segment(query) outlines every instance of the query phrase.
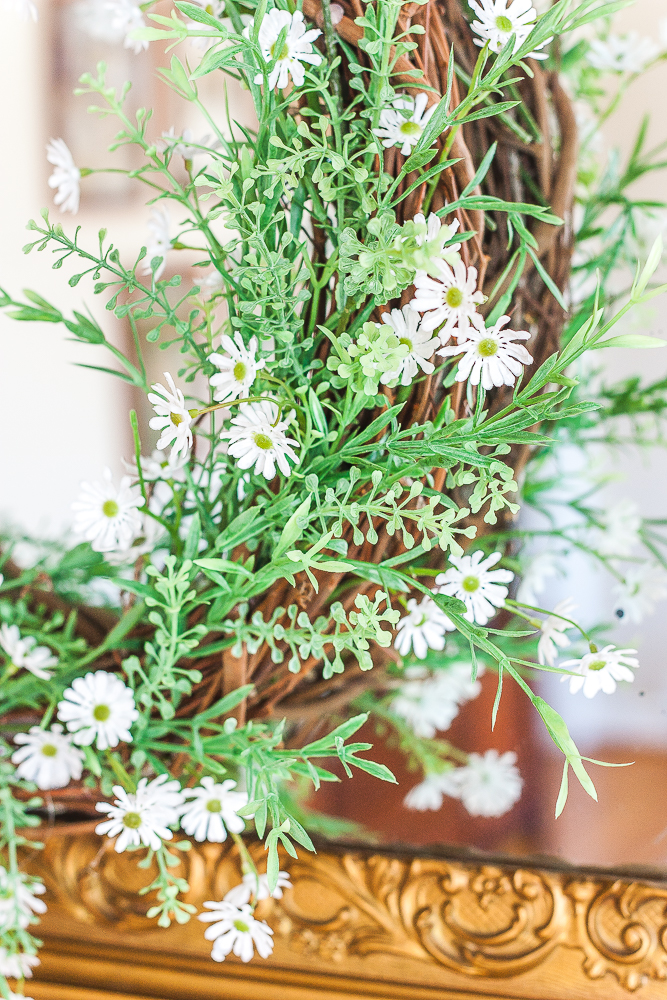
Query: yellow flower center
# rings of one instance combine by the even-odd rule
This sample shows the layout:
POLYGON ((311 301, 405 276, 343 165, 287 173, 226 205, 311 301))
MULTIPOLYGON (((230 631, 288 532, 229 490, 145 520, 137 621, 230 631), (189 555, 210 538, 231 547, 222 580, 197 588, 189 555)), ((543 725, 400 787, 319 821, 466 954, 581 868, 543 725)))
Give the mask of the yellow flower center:
POLYGON ((599 671, 603 669, 607 665, 607 661, 603 659, 593 660, 588 666, 589 671, 599 671))
POLYGON ((206 810, 212 813, 221 813, 221 803, 219 799, 212 799, 206 802, 206 810))
POLYGON ((411 340, 407 338, 400 338, 399 340, 399 344, 407 346, 409 351, 411 352, 413 348, 413 344, 411 340))
POLYGON ((498 350, 498 344, 493 338, 485 338, 478 343, 478 354, 484 358, 489 358, 494 356, 498 350))
POLYGON ((235 365, 233 369, 233 376, 236 381, 241 382, 246 378, 247 371, 247 367, 243 362, 239 361, 235 365))
POLYGON ((407 137, 419 137, 422 132, 422 128, 418 123, 411 121, 406 121, 400 126, 399 130, 401 134, 407 137))
POLYGON ((446 292, 445 300, 447 305, 452 308, 459 308, 463 301, 463 293, 458 287, 452 287, 446 292))
POLYGON ((239 919, 240 920, 235 920, 233 925, 239 932, 244 933, 249 933, 249 927, 246 923, 239 919))
POLYGON ((263 450, 269 450, 272 446, 272 442, 271 438, 267 435, 263 433, 259 432, 254 435, 254 442, 257 447, 263 450))
POLYGON ((57 754, 57 748, 52 744, 44 744, 41 749, 42 754, 47 757, 55 757, 57 754))
POLYGON ((103 514, 109 518, 113 518, 117 516, 119 512, 119 506, 117 502, 110 499, 105 501, 102 507, 103 514))
POLYGON ((507 16, 501 15, 496 18, 496 25, 499 30, 506 33, 513 33, 513 25, 511 20, 507 16))
POLYGON ((284 43, 280 55, 276 57, 275 48, 277 41, 271 45, 270 50, 270 54, 272 59, 278 59, 279 61, 287 59, 289 55, 289 47, 286 40, 284 43))
POLYGON ((138 829, 141 825, 142 820, 140 814, 135 812, 127 812, 123 818, 123 825, 128 828, 133 829, 138 829))
POLYGON ((462 586, 465 591, 469 593, 473 593, 479 588, 480 584, 479 579, 475 576, 470 575, 465 577, 462 582, 462 586))
POLYGON ((177 427, 183 422, 183 418, 181 415, 174 412, 170 412, 170 418, 171 422, 177 427))
POLYGON ((108 720, 111 713, 110 709, 107 705, 103 704, 99 704, 94 707, 92 714, 96 721, 100 722, 104 722, 108 720))

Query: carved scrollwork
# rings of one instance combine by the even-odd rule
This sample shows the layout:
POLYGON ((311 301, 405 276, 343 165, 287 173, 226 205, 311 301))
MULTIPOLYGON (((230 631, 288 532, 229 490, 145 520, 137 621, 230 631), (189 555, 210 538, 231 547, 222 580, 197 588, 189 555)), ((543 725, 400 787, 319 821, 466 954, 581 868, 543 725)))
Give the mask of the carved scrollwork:
MULTIPOLYGON (((294 886, 279 899, 259 902, 257 916, 268 920, 276 934, 275 962, 283 955, 302 955, 304 965, 335 965, 342 973, 363 976, 358 957, 392 955, 414 969, 430 965, 442 977, 451 972, 488 981, 518 977, 537 969, 559 951, 575 949, 581 954, 581 984, 612 976, 627 990, 633 991, 650 981, 667 979, 667 888, 601 877, 579 878, 538 869, 431 858, 414 858, 363 850, 300 855, 298 860, 282 857, 282 865, 291 875, 294 886)), ((155 930, 145 914, 152 901, 136 891, 152 877, 151 872, 137 869, 136 856, 114 853, 113 846, 87 829, 48 835, 44 852, 31 852, 29 867, 44 878, 52 906, 79 922, 85 939, 85 924, 110 925, 136 945, 138 933, 155 930)), ((181 872, 191 884, 189 900, 199 908, 205 899, 219 899, 241 879, 237 847, 229 843, 196 845, 184 858, 181 872)), ((248 847, 260 866, 264 864, 262 844, 248 847)), ((49 924, 45 928, 48 948, 49 924)))

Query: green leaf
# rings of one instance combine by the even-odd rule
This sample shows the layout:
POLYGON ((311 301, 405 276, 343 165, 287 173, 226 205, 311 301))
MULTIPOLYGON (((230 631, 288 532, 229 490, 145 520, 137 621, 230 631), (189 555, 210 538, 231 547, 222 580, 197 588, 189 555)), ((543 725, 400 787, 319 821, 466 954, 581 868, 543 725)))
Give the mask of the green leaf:
POLYGON ((467 195, 483 182, 495 156, 497 148, 497 142, 494 142, 489 149, 483 159, 474 177, 464 189, 461 193, 462 198, 467 195))
POLYGON ((302 537, 312 502, 312 492, 306 498, 288 520, 282 532, 276 548, 273 553, 273 558, 275 562, 302 537))
POLYGON ((254 684, 247 684, 231 692, 219 700, 213 705, 203 712, 196 715, 192 720, 193 726, 199 726, 203 723, 221 717, 229 712, 244 700, 254 689, 254 684))
POLYGON ((615 336, 602 341, 598 341, 590 345, 590 348, 595 350, 610 347, 641 349, 661 348, 667 346, 667 341, 654 337, 628 334, 615 336))
POLYGON ((188 560, 193 560, 198 553, 199 549, 199 544, 201 536, 201 526, 199 513, 195 512, 192 519, 185 542, 183 553, 183 559, 188 560))

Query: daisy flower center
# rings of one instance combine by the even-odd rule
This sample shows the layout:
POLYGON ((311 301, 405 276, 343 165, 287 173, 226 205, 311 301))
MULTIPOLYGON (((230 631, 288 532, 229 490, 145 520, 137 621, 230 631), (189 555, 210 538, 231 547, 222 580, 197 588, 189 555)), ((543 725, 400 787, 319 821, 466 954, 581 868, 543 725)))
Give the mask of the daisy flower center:
POLYGON ((273 43, 270 49, 270 53, 272 58, 281 61, 287 59, 289 55, 289 47, 286 40, 280 53, 277 57, 275 51, 276 42, 273 43))
POLYGON ((236 381, 241 382, 246 378, 247 371, 247 367, 242 361, 238 361, 235 365, 233 369, 233 376, 236 381))
POLYGON ((422 132, 422 128, 418 123, 411 121, 407 121, 400 125, 399 131, 404 135, 410 137, 416 137, 420 136, 422 132))
POLYGON ((221 803, 219 799, 212 799, 206 802, 206 810, 212 813, 221 813, 221 803))
POLYGON ((262 450, 269 450, 272 446, 273 443, 271 439, 266 433, 259 432, 254 435, 254 442, 256 446, 262 450))
POLYGON ((496 26, 499 30, 503 32, 510 33, 513 31, 513 25, 511 20, 507 16, 501 15, 496 18, 496 26))
POLYGON ((118 503, 114 500, 110 499, 106 500, 102 506, 102 511, 105 516, 109 518, 115 518, 119 512, 119 508, 118 503))
POLYGON ((478 352, 481 357, 486 358, 493 357, 498 352, 498 344, 493 338, 485 338, 478 343, 478 352))
POLYGON ((242 933, 249 933, 249 927, 246 923, 239 919, 235 920, 233 925, 235 929, 242 933))
POLYGON ((44 744, 41 748, 41 752, 44 756, 52 758, 56 756, 58 751, 56 746, 52 744, 44 744))
POLYGON ((410 339, 406 338, 400 338, 399 343, 400 345, 404 345, 407 346, 409 351, 412 351, 413 347, 412 341, 410 339))
POLYGON ((108 720, 110 716, 111 712, 109 706, 103 704, 99 704, 94 706, 93 713, 92 713, 95 720, 99 722, 104 722, 108 720))
POLYGON ((427 620, 427 615, 423 614, 420 619, 416 624, 418 628, 422 627, 426 624, 427 620))
POLYGON ((136 812, 127 812, 123 818, 123 825, 130 829, 138 829, 141 825, 142 820, 140 814, 136 812))
POLYGON ((445 299, 447 305, 452 308, 456 308, 460 307, 463 301, 463 293, 458 287, 452 287, 447 291, 445 299))
POLYGON ((588 666, 589 671, 599 671, 603 669, 607 664, 606 660, 602 659, 592 661, 588 666))
POLYGON ((171 422, 177 427, 183 422, 183 418, 181 415, 174 412, 170 412, 170 418, 171 422))
POLYGON ((479 588, 480 584, 479 579, 475 576, 470 575, 463 578, 462 582, 462 586, 465 591, 469 593, 473 593, 479 588))

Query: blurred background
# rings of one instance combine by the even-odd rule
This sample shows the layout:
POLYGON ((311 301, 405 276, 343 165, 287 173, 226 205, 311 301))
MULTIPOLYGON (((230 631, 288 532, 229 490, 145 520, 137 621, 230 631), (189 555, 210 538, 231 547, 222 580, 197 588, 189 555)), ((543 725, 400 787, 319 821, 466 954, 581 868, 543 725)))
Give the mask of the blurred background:
MULTIPOLYGON (((667 860, 667 603, 654 615, 639 625, 620 621, 608 641, 638 649, 641 666, 634 684, 591 700, 573 696, 557 677, 542 683, 542 692, 563 714, 582 752, 596 759, 636 763, 629 768, 592 768, 600 799, 598 806, 574 786, 563 817, 555 821, 552 814, 563 767, 525 701, 511 685, 506 685, 495 734, 489 730, 495 678, 487 675, 480 699, 464 707, 447 735, 462 750, 514 750, 526 784, 521 802, 502 819, 471 819, 458 801, 447 799, 439 812, 417 813, 405 809, 401 799, 419 777, 405 773, 398 754, 388 747, 383 759, 396 769, 401 785, 396 789, 361 775, 319 794, 314 807, 366 822, 380 838, 410 843, 457 844, 510 853, 555 856, 577 864, 666 869, 667 860)), ((167 61, 158 44, 137 54, 117 42, 90 34, 81 0, 38 0, 39 19, 36 24, 0 7, 0 119, 5 151, 0 160, 0 285, 17 296, 24 286, 34 289, 66 312, 85 304, 119 346, 130 333, 107 312, 86 281, 71 289, 63 278, 81 269, 67 263, 54 272, 49 250, 24 257, 20 248, 31 239, 24 226, 46 206, 71 234, 79 224, 81 244, 95 246, 102 226, 128 262, 148 240, 145 190, 121 175, 102 174, 83 180, 81 207, 76 220, 53 207, 45 149, 50 138, 63 137, 78 166, 136 166, 132 149, 106 153, 118 123, 86 112, 90 99, 72 95, 80 75, 104 60, 112 85, 132 80, 128 109, 154 108, 148 136, 157 140, 163 131, 190 129, 196 138, 206 132, 205 122, 187 119, 188 107, 157 80, 156 69, 167 61)), ((60 326, 15 323, 0 314, 0 526, 36 536, 61 537, 68 529, 80 480, 96 480, 107 465, 117 478, 132 450, 127 410, 144 406, 121 381, 81 366, 108 363, 101 350, 68 342, 60 326)), ((603 495, 608 506, 625 499, 635 502, 644 517, 667 518, 667 469, 664 450, 599 453, 597 461, 610 478, 603 495)), ((627 156, 643 115, 650 114, 649 147, 667 139, 663 102, 667 87, 667 62, 663 61, 637 82, 599 136, 600 155, 617 146, 627 156)), ((613 607, 612 578, 573 557, 562 575, 552 576, 540 598, 546 608, 568 595, 575 598, 584 627, 609 618, 613 607)), ((667 374, 667 351, 606 351, 604 380, 611 382, 635 373, 650 381, 667 374)), ((664 0, 639 0, 618 15, 613 29, 619 33, 633 30, 657 40, 660 21, 667 16, 664 0)), ((219 78, 212 74, 201 82, 209 105, 222 121, 225 99, 237 120, 250 120, 249 96, 231 83, 226 94, 219 78)), ((631 318, 630 327, 667 338, 667 302, 656 300, 631 318)), ((647 198, 667 199, 667 173, 656 173, 637 183, 637 191, 647 198)), ((160 378, 166 358, 155 348, 149 355, 150 375, 160 378)), ((369 731, 371 743, 383 736, 369 731)))

